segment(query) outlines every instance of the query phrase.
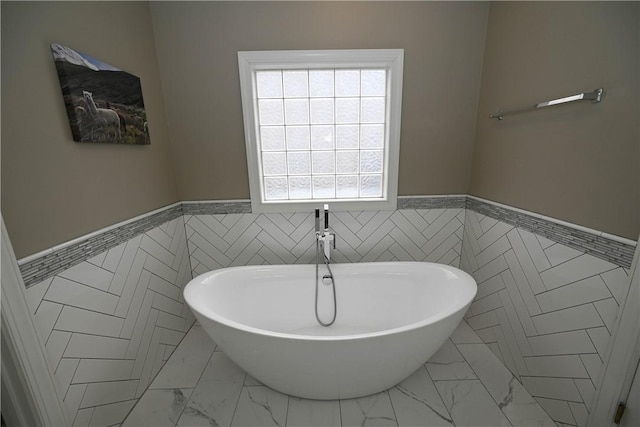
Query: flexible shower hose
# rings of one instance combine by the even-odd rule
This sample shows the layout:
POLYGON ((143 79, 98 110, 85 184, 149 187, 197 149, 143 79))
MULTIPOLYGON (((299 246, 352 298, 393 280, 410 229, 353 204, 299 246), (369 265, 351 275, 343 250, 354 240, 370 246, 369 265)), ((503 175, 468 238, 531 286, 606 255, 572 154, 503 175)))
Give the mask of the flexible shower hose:
POLYGON ((320 325, 324 327, 328 327, 332 325, 335 321, 337 316, 337 304, 335 284, 335 279, 329 264, 329 261, 324 253, 324 250, 319 250, 320 240, 316 238, 316 270, 315 293, 315 315, 317 320, 320 325), (329 271, 330 276, 332 285, 334 308, 333 317, 331 321, 327 323, 323 322, 320 318, 318 312, 318 304, 319 282, 319 266, 318 257, 320 252, 321 252, 326 266, 329 271))

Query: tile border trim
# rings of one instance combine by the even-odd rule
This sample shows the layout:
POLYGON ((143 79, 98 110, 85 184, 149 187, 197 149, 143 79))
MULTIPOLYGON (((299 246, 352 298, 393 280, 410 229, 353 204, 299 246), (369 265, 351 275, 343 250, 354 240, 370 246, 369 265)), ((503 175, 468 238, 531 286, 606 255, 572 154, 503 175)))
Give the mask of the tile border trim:
POLYGON ((466 195, 440 195, 436 196, 399 196, 397 199, 397 210, 408 209, 441 209, 460 208, 464 209, 466 205, 466 195))
MULTIPOLYGON (((18 260, 18 264, 26 287, 31 286, 154 228, 183 215, 199 215, 251 213, 251 203, 247 200, 224 200, 222 201, 191 201, 179 202, 147 213, 88 234, 18 260)), ((555 242, 560 243, 626 268, 630 268, 637 242, 516 208, 468 195, 459 194, 455 195, 421 196, 398 196, 397 209, 444 209, 459 208, 470 209, 479 213, 541 235, 555 242)))
POLYGON ((182 202, 182 206, 184 215, 200 215, 223 214, 229 214, 252 213, 250 200, 225 200, 221 201, 190 201, 182 202))
POLYGON ((30 256, 17 260, 22 275, 24 283, 27 288, 101 253, 165 223, 183 215, 182 204, 178 203, 148 213, 97 231, 30 256))
POLYGON ((631 267, 636 247, 636 242, 617 236, 612 235, 523 210, 472 196, 467 196, 465 208, 542 236, 548 239, 628 269, 631 267))

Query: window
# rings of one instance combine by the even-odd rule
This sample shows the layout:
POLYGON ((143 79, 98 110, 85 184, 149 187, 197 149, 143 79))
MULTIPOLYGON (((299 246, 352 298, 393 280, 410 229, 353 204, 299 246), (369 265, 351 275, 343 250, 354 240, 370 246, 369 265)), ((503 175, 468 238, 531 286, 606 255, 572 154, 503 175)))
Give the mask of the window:
POLYGON ((238 53, 252 208, 254 212, 303 211, 322 203, 330 203, 337 209, 396 209, 403 58, 403 50, 338 50, 334 51, 270 51, 238 53))

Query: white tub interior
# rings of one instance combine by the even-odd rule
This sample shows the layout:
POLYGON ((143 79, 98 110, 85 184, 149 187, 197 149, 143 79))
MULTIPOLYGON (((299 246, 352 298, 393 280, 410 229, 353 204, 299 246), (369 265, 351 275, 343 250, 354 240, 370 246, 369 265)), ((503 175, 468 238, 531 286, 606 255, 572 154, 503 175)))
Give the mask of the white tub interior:
MULTIPOLYGON (((338 314, 335 325, 327 329, 317 324, 314 313, 315 285, 315 267, 311 265, 287 266, 286 272, 272 266, 235 269, 226 269, 203 280, 199 298, 195 302, 197 310, 209 317, 227 324, 258 329, 268 333, 319 336, 340 336, 377 333, 433 322, 469 303, 469 296, 476 286, 461 287, 459 282, 468 278, 432 263, 428 269, 423 268, 425 263, 385 263, 384 266, 375 264, 362 265, 338 264, 332 266, 336 282, 338 314)), ((319 282, 319 304, 321 318, 329 319, 333 311, 331 288, 319 282)), ((328 271, 320 266, 320 278, 328 271)))

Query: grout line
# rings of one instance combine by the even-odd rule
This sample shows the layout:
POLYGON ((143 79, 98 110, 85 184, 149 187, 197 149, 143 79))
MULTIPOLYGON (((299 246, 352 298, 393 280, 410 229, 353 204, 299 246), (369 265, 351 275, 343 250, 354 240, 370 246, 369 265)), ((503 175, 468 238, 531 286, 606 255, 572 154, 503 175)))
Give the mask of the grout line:
MULTIPOLYGON (((452 421, 454 426, 455 426, 455 421, 452 414, 451 408, 448 408, 447 404, 440 391, 436 385, 436 381, 432 378, 430 374, 426 368, 426 364, 423 364, 423 367, 428 377, 431 381, 433 385, 433 386, 441 400, 443 404, 445 410, 449 417, 452 421)), ((469 381, 467 380, 454 380, 457 381, 469 381)))
MULTIPOLYGON (((595 300, 578 304, 571 306, 545 312, 543 310, 541 313, 534 315, 530 315, 531 318, 543 316, 548 314, 555 313, 573 308, 579 307, 610 299, 614 297, 610 296, 608 297, 602 298, 595 300)), ((600 314, 594 305, 594 308, 598 314, 600 318, 604 325, 596 326, 591 326, 588 328, 594 328, 604 326, 606 326, 606 324, 600 315, 600 314)), ((580 329, 585 329, 584 327, 580 329)))
MULTIPOLYGON (((67 331, 55 329, 56 324, 57 324, 64 309, 65 305, 65 304, 60 303, 46 300, 49 302, 56 304, 63 306, 62 307, 56 318, 56 320, 52 323, 52 327, 48 335, 44 340, 43 346, 44 346, 46 351, 46 345, 48 342, 54 330, 57 330, 63 332, 70 332, 72 331, 67 331)), ((44 301, 44 299, 40 302, 44 301)))
MULTIPOLYGON (((97 311, 97 310, 70 304, 71 303, 62 303, 55 301, 50 300, 43 298, 43 300, 52 303, 62 305, 64 310, 64 307, 70 307, 81 310, 114 318, 115 319, 124 320, 127 318, 120 317, 113 314, 108 314, 104 312, 97 311)), ((80 331, 71 331, 69 330, 57 329, 64 332, 72 332, 85 333, 80 331)), ((57 323, 62 312, 62 309, 56 320, 54 324, 54 328, 57 323)), ((120 338, 119 336, 117 337, 109 335, 105 335, 103 336, 114 338, 120 338)), ((119 330, 118 335, 121 334, 119 330)), ((99 335, 98 333, 94 335, 99 335)), ((48 336, 47 339, 48 342, 48 336)))
MULTIPOLYGON (((486 283, 490 280, 496 278, 494 277, 500 276, 506 271, 510 271, 509 265, 508 264, 505 258, 505 268, 497 272, 493 275, 485 279, 481 282, 477 282, 478 286, 482 285, 486 283)), ((477 273, 479 270, 485 266, 481 267, 477 270, 472 273, 477 273)), ((493 261, 497 260, 500 257, 496 257, 493 261)), ((500 255, 500 256, 504 257, 504 254, 500 255)))
MULTIPOLYGON (((212 246, 224 256, 231 261, 232 261, 225 253, 228 249, 228 248, 223 250, 221 249, 217 246, 211 241, 204 236, 197 230, 193 227, 193 232, 189 238, 187 239, 192 240, 193 236, 195 235, 199 236, 202 240, 208 243, 212 246)), ((216 236, 223 240, 219 235, 209 228, 216 236)), ((203 251, 207 256, 211 257, 210 255, 203 251)), ((196 249, 202 249, 195 245, 196 249)), ((229 247, 232 245, 228 245, 229 247)))
MULTIPOLYGON (((144 235, 154 242, 164 250, 165 250, 169 253, 175 257, 176 255, 175 253, 171 252, 172 251, 150 235, 148 234, 149 232, 148 231, 144 233, 144 235)), ((173 236, 170 236, 166 231, 162 230, 162 226, 167 224, 174 220, 170 220, 162 224, 157 227, 153 227, 156 228, 160 229, 160 231, 172 241, 173 241, 173 236)))
MULTIPOLYGON (((531 313, 531 309, 525 298, 521 287, 531 292, 533 306, 535 310, 536 306, 541 315, 543 311, 530 283, 526 273, 514 249, 511 246, 511 249, 504 253, 510 252, 512 253, 514 262, 518 265, 516 267, 521 272, 525 282, 520 281, 521 285, 519 283, 516 276, 512 270, 512 267, 505 256, 505 261, 508 267, 505 271, 508 271, 511 276, 514 285, 521 297, 526 310, 525 314, 531 317, 536 316, 531 313)), ((543 286, 547 287, 543 283, 543 286)))
MULTIPOLYGON (((553 357, 574 356, 578 356, 586 354, 598 354, 596 349, 596 351, 591 352, 573 353, 550 354, 544 355, 539 355, 523 356, 523 358, 536 358, 553 357)), ((524 376, 536 376, 534 375, 521 375, 524 376)))
POLYGON ((55 279, 55 276, 53 276, 52 275, 51 280, 47 286, 47 288, 40 299, 36 308, 33 312, 34 313, 30 313, 33 318, 35 319, 35 315, 38 311, 44 299, 44 297, 47 293, 48 292, 51 285, 55 279))
MULTIPOLYGON (((395 421, 396 421, 396 425, 399 426, 399 423, 396 411, 393 403, 393 399, 391 398, 391 394, 389 393, 389 389, 390 390, 397 387, 399 384, 396 385, 386 390, 385 391, 389 400, 391 406, 395 421)), ((424 366, 421 366, 422 369, 425 369, 424 366)))
MULTIPOLYGON (((527 286, 531 292, 533 296, 533 300, 535 303, 535 308, 536 306, 541 313, 543 311, 537 298, 532 285, 529 278, 517 253, 511 240, 507 234, 505 234, 509 243, 511 252, 513 253, 513 257, 518 266, 522 272, 525 282, 522 286, 527 286)), ((517 228, 513 228, 522 242, 522 245, 525 246, 525 250, 527 253, 527 256, 532 265, 536 275, 538 276, 543 287, 546 289, 546 285, 537 271, 528 251, 526 249, 526 247, 520 236, 517 232, 517 228)), ((514 282, 516 283, 516 287, 520 293, 522 298, 522 293, 519 286, 518 287, 516 279, 514 276, 514 282)), ((525 306, 529 315, 531 316, 529 309, 525 301, 525 306)), ((509 269, 511 273, 511 269, 509 268, 509 269)))
MULTIPOLYGON (((87 287, 105 294, 110 294, 110 295, 119 297, 119 295, 112 293, 107 290, 106 291, 102 289, 77 280, 68 278, 60 275, 61 274, 56 274, 58 275, 53 276, 52 275, 53 279, 50 284, 47 288, 47 292, 55 279, 58 278, 87 287)), ((108 272, 112 275, 114 275, 114 273, 108 272)), ((110 281, 109 286, 112 285, 110 281)), ((45 299, 43 295, 43 301, 45 299)), ((109 271, 104 269, 103 269, 105 271, 109 271)), ((45 293, 44 295, 46 295, 46 291, 45 293)), ((101 267, 96 267, 99 268, 101 267)), ((51 301, 54 302, 56 301, 51 301)))
MULTIPOLYGON (((229 422, 229 425, 233 425, 233 422, 235 418, 239 404, 242 394, 242 392, 246 390, 245 389, 244 383, 246 382, 247 376, 248 375, 245 370, 245 375, 242 381, 242 386, 240 387, 240 391, 238 394, 232 415, 229 422)), ((248 389, 247 392, 248 394, 248 389)))
MULTIPOLYGON (((483 299, 493 295, 505 289, 506 289, 506 285, 501 288, 493 291, 489 293, 473 300, 472 303, 483 299)), ((498 274, 501 276, 503 276, 501 275, 506 271, 504 271, 498 274)), ((498 275, 494 276, 492 277, 497 277, 498 275)), ((500 278, 502 279, 504 283, 504 279, 500 278)), ((476 296, 477 298, 477 294, 476 292, 476 296)), ((486 283, 486 280, 485 282, 482 283, 486 283)))
MULTIPOLYGON (((534 398, 540 398, 544 399, 557 401, 562 402, 583 403, 584 403, 584 400, 579 401, 566 399, 562 399, 553 397, 542 396, 529 394, 534 398)), ((547 377, 550 378, 555 378, 555 379, 559 378, 564 379, 571 380, 571 382, 576 379, 584 379, 582 378, 575 378, 555 377, 547 377)), ((581 395, 578 389, 578 394, 582 397, 581 395)), ((543 377, 534 377, 537 378, 545 378, 543 377)))
MULTIPOLYGON (((603 359, 598 350, 598 348, 593 341, 588 331, 591 329, 598 329, 596 328, 587 328, 589 329, 585 329, 585 333, 590 341, 593 347, 603 363, 603 365, 605 361, 603 359)), ((610 341, 611 336, 610 336, 608 341, 610 341)), ((608 348, 608 344, 607 342, 607 346, 608 348)))
POLYGON ((288 423, 289 408, 290 404, 291 397, 290 395, 286 395, 287 397, 287 405, 285 415, 284 426, 282 427, 286 427, 288 423))
MULTIPOLYGON (((520 298, 525 309, 524 315, 530 318, 532 317, 527 306, 527 304, 523 296, 519 286, 517 284, 512 272, 508 269, 508 273, 511 277, 515 291, 520 298)), ((521 318, 518 314, 518 310, 515 309, 514 301, 504 278, 502 278, 502 274, 505 274, 507 271, 501 272, 501 277, 505 285, 506 292, 516 313, 516 317, 517 317, 523 331, 526 339, 528 340, 529 336, 527 334, 523 324, 521 318)), ((537 332, 534 322, 531 320, 532 328, 537 332)), ((532 292, 534 298, 539 308, 539 303, 536 297, 532 292)), ((543 310, 540 308, 541 314, 543 310)))
MULTIPOLYGON (((108 270, 103 266, 108 255, 108 251, 109 253, 113 248, 109 249, 104 252, 105 254, 105 258, 101 264, 101 265, 96 267, 98 267, 103 269, 106 271, 108 271, 114 275, 116 274, 118 266, 119 266, 126 251, 126 249, 128 245, 128 239, 125 243, 123 241, 124 247, 118 258, 116 265, 115 271, 111 272, 112 271, 108 270)), ((92 258, 88 258, 87 261, 90 259, 92 258)))
MULTIPOLYGON (((528 346, 528 352, 533 353, 533 349, 531 347, 530 343, 520 316, 518 316, 517 310, 514 304, 513 299, 510 293, 508 287, 507 289, 505 285, 506 293, 506 298, 508 298, 511 305, 516 314, 516 322, 520 325, 520 329, 522 330, 524 340, 525 340, 528 346)), ((522 350, 516 336, 516 344, 520 350, 522 355, 522 350)), ((505 314, 511 323, 512 321, 510 318, 505 309, 505 314)), ((522 299, 522 297, 519 290, 516 285, 516 290, 519 294, 522 299)), ((535 329, 535 326, 532 321, 533 328, 535 329)), ((524 305, 527 306, 524 304, 524 300, 522 300, 524 305)))
MULTIPOLYGON (((124 424, 127 419, 131 414, 137 406, 137 405, 140 401, 142 397, 142 396, 139 398, 135 398, 130 400, 135 400, 135 402, 134 404, 127 413, 123 419, 121 425, 124 424)), ((96 407, 90 407, 93 408, 95 410, 96 407)), ((91 419, 89 424, 90 426, 91 424, 91 419)), ((93 417, 93 411, 92 413, 92 419, 93 417)))
MULTIPOLYGON (((135 252, 132 256, 131 262, 128 268, 125 268, 126 271, 126 277, 124 277, 122 288, 120 291, 120 295, 118 295, 119 299, 122 298, 122 294, 124 291, 125 286, 130 274, 136 259, 137 255, 138 255, 139 245, 137 245, 135 252)), ((116 270, 113 274, 111 281, 109 285, 109 292, 113 284, 113 278, 119 273, 117 272, 122 271, 122 272, 121 275, 124 275, 125 271, 120 270, 120 267, 123 261, 122 258, 121 258, 117 265, 115 270, 116 270)), ((128 249, 131 242, 131 240, 126 242, 125 248, 123 252, 124 257, 124 252, 128 249)), ((146 257, 141 264, 143 268, 146 257)), ((116 311, 120 302, 119 300, 116 307, 116 311)), ((128 261, 124 261, 124 262, 128 263, 128 261)))
POLYGON ((74 333, 70 333, 69 339, 67 341, 65 348, 61 354, 60 359, 58 362, 58 364, 55 369, 56 372, 64 356, 73 337, 74 333))
MULTIPOLYGON (((138 250, 144 252, 147 256, 152 258, 169 269, 177 274, 177 271, 172 267, 168 265, 153 254, 146 250, 140 246, 139 245, 138 250)), ((157 276, 163 278, 157 274, 156 274, 150 270, 146 270, 154 274, 157 276)), ((143 265, 143 269, 145 269, 146 263, 146 259, 143 265)), ((162 278, 168 282, 170 282, 169 280, 162 278)), ((175 254, 174 257, 175 259, 175 254)))
MULTIPOLYGON (((590 376, 582 377, 550 377, 547 375, 534 375, 528 374, 530 375, 525 375, 525 377, 536 378, 546 378, 565 379, 570 380, 579 379, 588 380, 586 379, 591 379, 590 376)), ((538 396, 540 397, 547 398, 543 396, 542 396, 538 396)), ((588 375, 588 370, 587 373, 588 375)))
MULTIPOLYGON (((137 359, 131 357, 127 358, 128 357, 120 358, 95 357, 77 356, 62 356, 59 360, 66 359, 91 360, 108 361, 134 361, 137 359)), ((105 380, 103 381, 93 381, 96 382, 105 382, 122 381, 126 380, 105 380)), ((82 384, 80 382, 75 384, 82 384)))
MULTIPOLYGON (((154 276, 180 291, 181 289, 182 288, 177 285, 176 285, 161 277, 151 271, 145 268, 142 269, 144 270, 151 274, 151 276, 154 276)), ((147 288, 150 291, 152 291, 170 300, 180 304, 184 303, 172 297, 166 295, 156 290, 147 288)), ((174 314, 174 316, 181 317, 179 316, 174 314)))
MULTIPOLYGON (((509 243, 509 248, 504 251, 505 252, 497 253, 495 257, 486 262, 483 266, 488 264, 493 261, 501 255, 503 255, 507 252, 513 248, 505 233, 503 236, 499 238, 484 249, 479 252, 476 256, 476 258, 484 252, 490 249, 494 245, 498 244, 503 237, 505 237, 509 243)), ((476 263, 477 265, 477 261, 476 259, 476 263)), ((495 247, 494 250, 495 252, 495 247)))
MULTIPOLYGON (((140 288, 141 282, 145 271, 144 266, 146 262, 146 255, 143 255, 144 258, 140 267, 140 273, 135 283, 130 285, 133 289, 129 299, 125 316, 119 332, 118 337, 122 338, 123 329, 127 319, 129 319, 129 315, 131 311, 132 304, 139 290, 143 293, 140 297, 140 303, 137 314, 132 313, 135 317, 133 328, 131 332, 131 337, 128 339, 132 340, 133 333, 138 322, 139 317, 141 314, 140 308, 141 309, 147 296, 148 286, 150 282, 150 276, 140 288)), ((150 310, 153 303, 153 295, 150 295, 151 301, 149 306, 150 310)), ((126 275, 128 280, 130 272, 126 275)), ((118 306, 123 298, 118 301, 118 306)), ((126 278, 125 283, 126 285, 126 278)))
MULTIPOLYGON (((513 375, 517 377, 516 373, 518 372, 514 356, 508 343, 507 338, 501 324, 499 324, 494 326, 494 334, 496 337, 496 342, 500 350, 500 352, 503 357, 503 364, 508 370, 513 375), (513 371, 506 362, 508 360, 513 363, 513 371), (502 344, 504 344, 504 348, 503 348, 502 344)), ((526 366, 526 360, 525 363, 526 366)))
MULTIPOLYGON (((573 261, 582 256, 587 255, 589 254, 583 250, 578 250, 573 248, 569 248, 571 249, 580 252, 579 254, 563 261, 559 262, 560 263, 553 265, 550 261, 550 266, 549 268, 538 271, 538 274, 542 275, 541 274, 549 271, 565 264, 569 262, 573 261)), ((554 242, 554 245, 553 245, 548 248, 544 250, 546 256, 546 250, 547 250, 557 245, 564 246, 563 243, 554 242)), ((616 268, 620 268, 620 266, 616 265, 616 268)))
POLYGON ((71 376, 69 385, 68 386, 64 396, 63 401, 65 400, 72 385, 79 384, 85 384, 83 395, 79 402, 78 406, 80 406, 85 397, 88 386, 89 383, 73 383, 73 379, 75 376, 82 360, 81 358, 77 358, 78 362, 74 371, 74 374, 71 376))
POLYGON ((544 291, 533 295, 536 297, 552 292, 556 290, 561 289, 570 285, 573 285, 582 281, 598 276, 602 281, 605 286, 609 292, 611 297, 613 297, 611 291, 607 285, 605 280, 600 277, 601 275, 606 273, 617 269, 622 267, 616 266, 615 268, 606 270, 592 275, 575 280, 553 288, 544 291))
MULTIPOLYGON (((494 402, 499 410, 511 425, 512 427, 513 424, 507 415, 502 409, 499 402, 495 398, 491 392, 490 392, 485 384, 481 379, 476 370, 470 362, 465 357, 463 352, 461 352, 456 343, 453 343, 459 353, 460 353, 467 364, 473 372, 476 377, 477 381, 479 381, 485 390, 494 402)), ((514 380, 520 382, 518 378, 505 367, 505 368, 511 374, 511 378, 510 383, 514 380)), ((487 347, 484 343, 479 343, 475 344, 470 345, 483 345, 487 347)), ((493 356, 493 352, 488 348, 487 349, 493 356)))
MULTIPOLYGON (((536 237, 535 238, 536 234, 523 229, 520 227, 515 227, 515 229, 518 234, 519 238, 522 242, 522 244, 529 257, 534 268, 537 274, 539 275, 538 267, 530 250, 523 237, 522 232, 527 232, 534 236, 535 244, 537 244, 550 266, 551 264, 547 258, 545 253, 536 237)), ((543 282, 544 287, 546 287, 543 282)))
MULTIPOLYGON (((593 304, 594 309, 598 315, 603 325, 606 329, 610 336, 610 337, 613 336, 615 331, 611 331, 604 320, 601 314, 597 308, 594 303, 596 302, 603 301, 601 300, 597 301, 594 301, 590 303, 593 304)), ((616 313, 616 319, 620 314, 620 308, 618 305, 617 315, 616 313)), ((615 328, 616 323, 614 317, 614 325, 613 325, 615 328)), ((603 362, 602 357, 598 354, 600 358, 603 362)), ((614 301, 615 303, 615 298, 611 297, 614 301)), ((608 299, 610 298, 605 298, 608 299)), ((616 304, 617 306, 617 301, 616 304)), ((608 347, 609 343, 607 346, 608 347)), ((597 347, 596 350, 597 352, 597 347)))

